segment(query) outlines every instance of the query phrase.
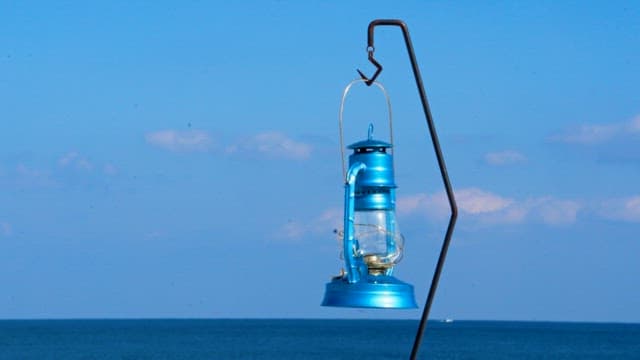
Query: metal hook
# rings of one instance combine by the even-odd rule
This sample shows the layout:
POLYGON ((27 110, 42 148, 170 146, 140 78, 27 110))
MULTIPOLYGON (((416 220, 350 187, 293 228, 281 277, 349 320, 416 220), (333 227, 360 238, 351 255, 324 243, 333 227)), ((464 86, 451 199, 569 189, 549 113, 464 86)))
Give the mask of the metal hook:
POLYGON ((371 79, 367 78, 358 68, 357 71, 363 80, 365 80, 365 84, 370 87, 375 81, 378 76, 381 72, 383 68, 374 58, 373 55, 374 51, 373 46, 369 46, 368 49, 368 58, 371 63, 375 66, 377 70, 376 71, 371 79))

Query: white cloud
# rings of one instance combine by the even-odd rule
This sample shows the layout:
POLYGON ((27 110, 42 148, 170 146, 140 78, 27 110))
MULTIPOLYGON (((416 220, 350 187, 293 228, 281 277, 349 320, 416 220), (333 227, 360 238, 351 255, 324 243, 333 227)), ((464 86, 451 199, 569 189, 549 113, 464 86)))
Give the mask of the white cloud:
MULTIPOLYGON (((309 158, 312 150, 312 146, 306 143, 294 140, 281 132, 275 131, 267 131, 246 138, 234 144, 226 146, 225 153, 232 155, 247 155, 256 154, 272 158, 279 158, 299 160, 304 160, 309 158)), ((219 149, 208 132, 201 130, 178 131, 176 130, 161 130, 145 134, 146 143, 172 151, 180 152, 209 151, 219 149)))
POLYGON ((539 216, 544 223, 552 225, 562 225, 574 223, 577 219, 577 214, 583 207, 581 203, 577 201, 556 199, 552 197, 542 197, 530 201, 529 207, 535 216, 539 216))
MULTIPOLYGON (((502 197, 492 193, 475 188, 465 188, 455 191, 456 202, 460 212, 475 215, 494 213, 506 208, 513 203, 512 199, 502 197)), ((401 196, 397 200, 397 212, 401 215, 408 215, 418 213, 422 213, 428 216, 440 218, 447 217, 450 213, 450 208, 448 200, 444 192, 430 194, 417 194, 401 196)))
MULTIPOLYGON (((430 200, 435 200, 437 199, 432 199, 426 194, 412 194, 414 195, 403 196, 396 199, 396 209, 399 214, 410 214, 419 211, 420 209, 424 209, 428 207, 430 203, 434 203, 430 200)), ((440 206, 436 206, 433 208, 437 210, 441 209, 444 214, 449 208, 443 195, 439 200, 445 200, 440 206)))
POLYGON ((5 221, 0 221, 0 235, 7 237, 12 235, 12 228, 11 224, 5 221))
POLYGON ((226 151, 228 154, 245 153, 256 153, 275 158, 281 158, 299 160, 309 159, 312 149, 311 145, 291 139, 283 133, 274 131, 260 133, 242 141, 237 144, 227 147, 226 151))
POLYGON ((606 142, 610 140, 619 133, 620 128, 618 124, 604 125, 599 125, 583 124, 572 129, 564 134, 553 136, 551 140, 572 144, 581 144, 588 145, 606 142))
POLYGON ((461 210, 470 214, 479 214, 496 212, 504 209, 513 203, 512 199, 505 198, 476 188, 468 188, 455 192, 456 199, 461 210))
POLYGON ((497 166, 509 165, 514 164, 521 163, 526 161, 526 157, 521 153, 514 150, 503 150, 505 151, 493 152, 487 153, 484 158, 486 163, 490 165, 497 166))
POLYGON ((74 151, 67 153, 61 157, 58 161, 58 166, 65 168, 72 168, 85 171, 92 171, 93 166, 89 160, 85 157, 81 155, 74 151))
POLYGON ((396 211, 398 215, 403 215, 422 214, 430 218, 442 219, 448 217, 450 213, 450 209, 448 201, 444 193, 429 194, 419 193, 420 194, 405 195, 396 199, 396 211))
POLYGON ((208 132, 201 130, 190 130, 186 131, 168 130, 162 130, 145 134, 145 138, 148 143, 171 151, 181 152, 202 151, 206 151, 212 148, 213 142, 208 132))
POLYGON ((606 200, 600 204, 599 212, 602 217, 613 220, 619 220, 629 222, 640 222, 640 195, 636 196, 606 200))
POLYGON ((568 130, 561 134, 557 134, 550 137, 550 140, 570 144, 592 145, 604 143, 626 136, 640 133, 640 114, 629 121, 606 124, 582 124, 568 130))
MULTIPOLYGON (((519 200, 505 197, 476 188, 464 188, 455 191, 456 200, 461 217, 470 218, 484 224, 498 224, 521 223, 527 221, 540 222, 550 225, 564 225, 574 223, 577 219, 577 214, 583 207, 579 201, 557 199, 549 196, 519 200)), ((450 212, 449 203, 443 191, 435 194, 417 194, 399 197, 397 201, 397 210, 400 215, 422 214, 427 217, 432 217, 439 219, 449 216, 450 212)))

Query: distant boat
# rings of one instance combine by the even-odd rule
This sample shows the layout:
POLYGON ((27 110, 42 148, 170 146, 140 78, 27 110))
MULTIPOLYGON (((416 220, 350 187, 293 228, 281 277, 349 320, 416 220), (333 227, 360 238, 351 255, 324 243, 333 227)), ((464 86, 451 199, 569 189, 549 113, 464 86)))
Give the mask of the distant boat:
POLYGON ((454 321, 453 319, 449 318, 444 318, 446 319, 442 320, 442 322, 447 323, 453 323, 454 321))

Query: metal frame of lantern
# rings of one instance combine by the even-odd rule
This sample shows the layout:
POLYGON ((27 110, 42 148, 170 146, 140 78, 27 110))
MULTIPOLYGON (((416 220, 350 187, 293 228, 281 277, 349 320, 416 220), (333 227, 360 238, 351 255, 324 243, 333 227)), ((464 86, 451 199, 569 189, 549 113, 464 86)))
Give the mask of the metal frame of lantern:
MULTIPOLYGON (((346 281, 344 276, 339 276, 333 279, 327 286, 327 291, 332 298, 331 292, 337 291, 337 296, 333 297, 339 300, 334 304, 322 304, 324 305, 405 308, 411 307, 409 303, 404 302, 410 293, 413 297, 413 288, 409 284, 403 283, 387 274, 381 275, 389 278, 376 284, 377 278, 366 277, 366 281, 356 281, 348 270, 357 270, 359 263, 349 263, 354 260, 347 245, 352 246, 352 239, 347 239, 348 233, 348 226, 353 223, 347 217, 352 215, 353 211, 351 207, 354 203, 355 186, 357 174, 365 168, 366 164, 350 164, 350 170, 346 177, 345 206, 346 210, 345 215, 344 255, 347 268, 346 281), (390 294, 400 295, 400 300, 395 300, 395 306, 379 306, 362 301, 368 296, 380 298, 390 294), (357 301, 354 306, 349 299, 339 298, 350 291, 356 294, 357 301), (384 293, 385 285, 389 291, 384 293), (374 292, 382 289, 382 293, 374 292)), ((450 207, 451 214, 439 256, 414 342, 410 359, 416 359, 419 350, 427 323, 431 306, 433 302, 457 218, 458 211, 452 187, 449 179, 432 116, 409 34, 408 27, 403 21, 394 19, 380 19, 369 22, 368 33, 367 49, 369 61, 376 67, 376 71, 371 78, 366 77, 359 69, 358 72, 367 85, 371 86, 383 69, 379 62, 374 58, 374 29, 378 26, 398 26, 402 31, 422 105, 433 147, 450 207)), ((394 188, 396 184, 387 184, 390 190, 394 188)), ((396 193, 390 192, 394 195, 389 198, 394 200, 396 193)), ((387 145, 379 144, 378 149, 387 145)), ((371 135, 368 140, 372 141, 371 135)))

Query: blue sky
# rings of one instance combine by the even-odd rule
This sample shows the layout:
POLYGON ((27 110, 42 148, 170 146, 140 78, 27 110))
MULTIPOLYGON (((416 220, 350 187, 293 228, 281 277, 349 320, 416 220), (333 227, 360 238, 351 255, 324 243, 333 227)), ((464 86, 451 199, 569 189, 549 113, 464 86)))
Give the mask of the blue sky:
MULTIPOLYGON (((339 248, 332 231, 341 220, 342 188, 337 120, 341 90, 357 76, 355 68, 373 72, 366 58, 366 27, 375 18, 401 18, 409 27, 461 213, 431 316, 465 319, 607 321, 640 322, 640 187, 640 6, 634 2, 457 3, 412 1, 395 4, 380 2, 248 2, 231 4, 144 2, 8 2, 0 8, 0 318, 223 317, 418 318, 419 311, 385 311, 320 308, 325 282, 340 269, 339 248)), ((376 29, 376 57, 385 68, 379 79, 389 91, 394 112, 399 222, 406 239, 406 252, 396 276, 415 285, 419 304, 424 301, 448 218, 442 188, 400 32, 392 27, 376 29)), ((376 134, 384 139, 385 106, 381 94, 363 86, 354 88, 347 102, 345 136, 348 143, 364 139, 368 122, 376 123, 376 134)))

